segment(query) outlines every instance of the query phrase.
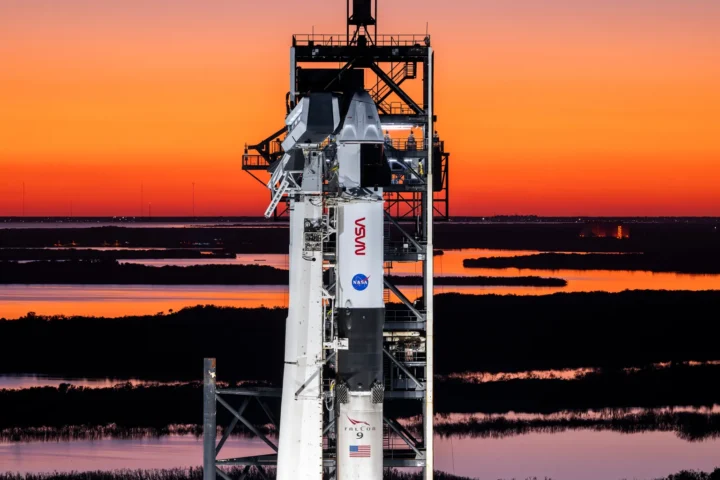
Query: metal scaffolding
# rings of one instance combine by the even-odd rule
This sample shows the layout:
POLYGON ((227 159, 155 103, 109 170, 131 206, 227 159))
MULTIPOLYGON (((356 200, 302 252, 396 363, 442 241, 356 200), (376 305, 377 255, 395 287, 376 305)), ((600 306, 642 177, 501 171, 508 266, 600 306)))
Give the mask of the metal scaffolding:
MULTIPOLYGON (((385 375, 384 394, 385 411, 384 426, 384 467, 424 467, 426 480, 433 478, 433 237, 433 220, 449 218, 449 155, 442 140, 435 134, 433 49, 429 35, 378 35, 375 25, 352 24, 348 5, 348 30, 344 35, 293 35, 290 51, 290 90, 286 96, 288 113, 308 91, 339 91, 360 86, 370 93, 377 106, 383 129, 394 130, 417 128, 423 133, 415 142, 395 139, 386 143, 386 152, 391 160, 392 184, 383 188, 385 200, 384 262, 386 270, 384 340, 385 375), (420 263, 423 280, 421 295, 414 299, 388 279, 397 263, 420 263), (412 429, 397 418, 415 414, 423 427, 412 429), (414 81, 421 81, 421 98, 415 98, 406 87, 414 81), (324 68, 333 63, 338 68, 324 68)), ((230 480, 221 467, 242 465, 248 471, 252 466, 265 475, 265 468, 276 464, 277 453, 240 458, 218 459, 217 455, 235 426, 240 422, 276 452, 278 447, 242 415, 253 398, 262 408, 273 425, 274 417, 264 398, 280 396, 280 389, 216 389, 214 359, 205 359, 204 460, 205 480, 215 480, 215 474, 230 480), (218 443, 215 420, 217 402, 234 417, 218 443), (231 407, 226 398, 229 394, 245 398, 238 408, 231 407)), ((283 156, 281 142, 288 129, 282 128, 260 142, 246 147, 241 167, 264 186, 269 183, 256 174, 270 171, 283 156)), ((328 280, 324 287, 328 321, 326 328, 333 331, 335 320, 333 272, 336 248, 334 212, 331 207, 323 223, 322 252, 328 280)), ((326 474, 332 478, 336 463, 334 417, 327 414, 323 433, 323 464, 326 474)), ((287 210, 286 197, 272 204, 277 219, 287 210)), ((323 382, 325 399, 334 394, 330 382, 323 382)), ((333 369, 332 356, 327 352, 326 368, 333 369)))

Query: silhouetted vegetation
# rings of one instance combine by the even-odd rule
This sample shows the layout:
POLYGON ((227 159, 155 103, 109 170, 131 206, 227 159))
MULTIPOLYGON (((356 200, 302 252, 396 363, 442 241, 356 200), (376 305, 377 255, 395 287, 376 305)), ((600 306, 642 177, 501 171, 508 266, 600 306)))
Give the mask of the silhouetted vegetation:
POLYGON ((286 310, 278 308, 258 308, 252 309, 206 306, 198 306, 167 315, 133 316, 118 318, 74 317, 40 317, 31 315, 19 320, 0 321, 0 339, 13 338, 13 342, 4 342, 0 352, 0 371, 8 373, 41 373, 75 377, 120 378, 140 378, 162 380, 197 380, 201 374, 202 358, 215 356, 218 360, 218 372, 223 380, 245 379, 270 380, 282 378, 286 310))
MULTIPOLYGON (((560 251, 637 252, 703 250, 709 255, 717 255, 720 250, 720 222, 716 219, 620 219, 632 229, 630 238, 620 240, 613 238, 580 238, 581 233, 590 219, 579 222, 575 219, 559 218, 551 222, 523 219, 510 223, 437 222, 435 229, 435 247, 439 249, 460 248, 482 248, 560 251)), ((75 242, 77 246, 86 247, 117 243, 133 247, 163 247, 176 248, 195 245, 223 248, 231 252, 288 253, 288 236, 287 223, 258 222, 258 227, 250 228, 239 226, 167 228, 133 228, 132 222, 122 227, 99 227, 56 229, 43 228, 29 229, 2 229, 0 223, 0 247, 44 247, 75 242)), ((182 222, 184 219, 167 219, 182 222)))
MULTIPOLYGON (((468 277, 452 276, 439 276, 434 278, 435 285, 456 286, 499 286, 562 287, 567 286, 567 281, 561 278, 531 276, 507 277, 467 276, 468 277)), ((395 285, 422 285, 423 281, 422 277, 418 276, 391 276, 390 279, 395 285)))
POLYGON ((128 249, 116 249, 108 250, 65 248, 61 249, 29 248, 14 248, 4 249, 0 248, 0 260, 30 261, 45 260, 102 260, 125 259, 190 259, 213 258, 235 258, 236 254, 225 252, 221 250, 177 249, 152 249, 148 250, 128 249))
MULTIPOLYGON (((18 474, 9 472, 0 472, 0 480, 202 480, 203 471, 201 467, 185 469, 127 470, 75 472, 63 473, 59 472, 18 474)), ((720 480, 720 467, 709 473, 694 471, 684 471, 654 480, 720 480)), ((387 480, 422 480, 422 472, 410 473, 402 472, 392 469, 386 469, 383 478, 387 480)), ((271 469, 265 469, 262 474, 253 466, 244 479, 249 480, 263 480, 267 478, 275 478, 275 472, 271 469)), ((436 480, 473 480, 469 477, 460 477, 443 472, 437 471, 433 473, 436 480)), ((243 471, 244 467, 232 467, 224 471, 232 478, 239 478, 243 471)), ((553 480, 548 477, 530 477, 522 480, 553 480)))
POLYGON ((515 223, 471 223, 437 222, 435 229, 435 247, 444 249, 457 248, 481 248, 519 250, 599 252, 683 252, 690 249, 711 256, 717 256, 720 252, 720 219, 639 219, 620 219, 630 230, 630 238, 619 239, 611 237, 580 237, 587 224, 588 219, 581 221, 560 218, 554 223, 529 223, 521 220, 515 223))
POLYGON ((257 226, 251 228, 240 226, 188 226, 184 228, 173 228, 151 227, 133 228, 132 223, 125 226, 111 226, 79 228, 56 228, 3 229, 0 223, 0 248, 14 247, 19 248, 27 248, 48 247, 56 245, 71 245, 79 247, 97 247, 117 244, 133 248, 222 248, 229 252, 238 253, 288 253, 288 232, 286 223, 273 224, 269 221, 264 225, 259 221, 257 226))
POLYGON ((553 433, 579 429, 591 429, 597 431, 609 430, 628 434, 658 431, 674 432, 679 438, 689 441, 697 441, 720 437, 720 414, 707 414, 691 412, 658 412, 650 410, 641 413, 624 415, 616 413, 602 418, 587 418, 580 415, 571 414, 562 418, 541 418, 529 420, 511 419, 501 416, 484 419, 472 417, 465 421, 450 423, 437 423, 434 430, 437 434, 445 436, 465 436, 485 438, 501 438, 534 432, 553 433))
MULTIPOLYGON (((718 360, 717 338, 720 333, 720 323, 712 321, 720 303, 720 291, 700 292, 670 291, 627 291, 619 293, 562 293, 540 296, 436 294, 436 373, 441 374, 468 371, 504 372, 585 367, 617 368, 665 361, 718 360)), ((253 309, 199 306, 167 315, 133 316, 112 319, 91 317, 42 317, 30 315, 18 320, 0 321, 0 338, 14 340, 4 343, 0 353, 0 373, 31 373, 74 377, 129 378, 184 380, 198 379, 202 357, 217 357, 220 378, 227 380, 260 380, 279 381, 282 373, 286 309, 253 309)))
POLYGON ((26 263, 0 262, 0 283, 11 284, 123 284, 168 285, 279 285, 288 283, 288 271, 262 265, 210 265, 153 267, 140 264, 120 263, 112 260, 96 260, 42 261, 26 263))
MULTIPOLYGON (((531 413, 583 412, 587 410, 641 408, 659 408, 667 406, 707 406, 720 403, 720 366, 680 366, 660 369, 645 369, 633 372, 606 372, 587 375, 576 380, 513 380, 476 384, 453 380, 438 380, 435 401, 437 413, 501 414, 509 411, 531 413)), ((197 382, 177 385, 138 385, 120 384, 112 388, 91 388, 66 385, 15 390, 0 390, 0 410, 14 414, 0 417, 0 430, 5 438, 19 440, 36 437, 51 438, 57 434, 80 438, 103 434, 111 436, 134 435, 146 434, 159 435, 171 433, 180 426, 184 433, 194 433, 192 425, 200 426, 202 422, 202 385, 197 382), (73 425, 80 428, 62 430, 73 425)), ((592 424, 578 418, 570 422, 500 423, 467 427, 467 432, 475 428, 501 433, 532 428, 565 428, 596 427, 642 431, 655 429, 676 431, 692 439, 716 434, 720 429, 720 416, 677 412, 671 415, 640 415, 633 419, 616 418, 609 422, 592 424)), ((396 417, 411 417, 420 413, 420 402, 409 407, 407 403, 388 402, 385 412, 396 417)), ((253 402, 246 412, 248 420, 259 425, 269 423, 260 407, 253 402)), ((232 417, 222 408, 218 406, 218 425, 227 425, 232 417)), ((237 406, 244 398, 227 396, 228 401, 237 406)), ((273 398, 268 401, 278 414, 279 399, 273 398)), ((449 432, 463 432, 463 425, 449 427, 449 432)))
POLYGON ((472 383, 454 379, 443 381, 436 397, 437 412, 490 413, 522 412, 533 413, 552 413, 562 411, 583 411, 592 409, 640 407, 645 408, 659 408, 665 406, 709 406, 720 403, 720 366, 712 365, 693 366, 680 365, 666 368, 643 368, 636 371, 608 370, 587 374, 575 380, 512 380, 482 383, 472 383))
MULTIPOLYGON (((124 264, 110 258, 97 260, 37 261, 26 263, 18 263, 14 261, 0 261, 0 283, 13 284, 112 284, 165 285, 287 285, 289 277, 287 270, 261 265, 210 265, 164 266, 158 267, 139 264, 124 264)), ((535 286, 558 287, 566 286, 567 282, 559 278, 548 278, 528 276, 522 277, 438 277, 435 282, 438 285, 505 286, 535 286)), ((418 276, 392 277, 397 285, 422 285, 422 278, 418 276)))
MULTIPOLYGON (((203 471, 201 467, 185 469, 180 468, 151 470, 121 470, 60 473, 56 472, 48 473, 39 473, 16 474, 9 472, 0 472, 0 480, 203 480, 203 471)), ((383 476, 384 480, 422 480, 422 473, 406 473, 391 469, 386 469, 383 476)), ((251 467, 244 480, 265 480, 269 478, 275 478, 275 469, 265 469, 261 472, 255 467, 251 467)), ((439 480, 473 480, 467 477, 460 477, 441 472, 435 472, 433 477, 439 480)), ((246 467, 232 467, 223 470, 232 478, 240 478, 246 467)))
POLYGON ((709 255, 705 252, 697 252, 693 250, 688 250, 682 252, 662 253, 618 254, 577 254, 543 253, 510 257, 493 257, 469 259, 463 260, 463 266, 470 268, 510 268, 556 270, 562 269, 579 270, 637 270, 657 272, 670 272, 700 274, 720 273, 720 255, 709 255))
POLYGON ((689 470, 684 470, 679 472, 675 474, 672 474, 667 477, 659 478, 654 480, 720 480, 720 468, 716 468, 713 472, 708 473, 699 471, 689 470))
MULTIPOLYGON (((28 438, 33 434, 52 437, 53 429, 61 434, 67 426, 79 426, 65 431, 76 438, 105 434, 112 436, 162 435, 175 432, 180 425, 179 433, 200 433, 199 429, 202 424, 202 386, 199 382, 177 385, 138 385, 120 384, 111 388, 95 388, 77 387, 66 384, 56 387, 44 387, 16 390, 0 390, 0 406, 13 414, 0 416, 0 430, 5 438, 16 440, 28 438), (49 429, 45 432, 36 429, 41 427, 49 429), (192 426, 198 426, 198 430, 193 430, 192 426)), ((243 414, 247 419, 257 425, 270 423, 257 402, 252 402, 243 414)), ((228 425, 232 417, 224 408, 218 406, 218 425, 228 425)), ((226 397, 229 402, 237 408, 245 398, 239 397, 226 397)), ((272 408, 279 407, 279 399, 267 399, 272 408)), ((242 432, 244 427, 240 424, 235 431, 242 432)))
POLYGON ((615 293, 599 292, 577 293, 561 293, 537 296, 441 294, 435 296, 436 371, 441 374, 462 371, 506 372, 586 367, 623 367, 664 361, 713 360, 719 357, 716 339, 720 333, 720 324, 709 320, 716 317, 720 303, 720 291, 693 292, 685 291, 636 291, 615 293))

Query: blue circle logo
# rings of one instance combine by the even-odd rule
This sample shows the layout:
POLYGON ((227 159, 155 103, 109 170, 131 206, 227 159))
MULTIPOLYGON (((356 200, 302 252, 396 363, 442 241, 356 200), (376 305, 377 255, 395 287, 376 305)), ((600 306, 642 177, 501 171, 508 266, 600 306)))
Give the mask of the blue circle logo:
POLYGON ((369 278, 363 274, 356 274, 352 279, 352 285, 355 290, 362 291, 368 287, 369 283, 369 278))

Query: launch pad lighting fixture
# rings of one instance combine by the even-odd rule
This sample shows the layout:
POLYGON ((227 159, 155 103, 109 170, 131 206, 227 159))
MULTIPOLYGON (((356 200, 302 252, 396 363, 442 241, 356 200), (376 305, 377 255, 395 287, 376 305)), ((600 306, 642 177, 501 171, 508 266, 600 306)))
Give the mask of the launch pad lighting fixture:
POLYGON ((386 124, 382 125, 382 130, 392 131, 396 131, 411 130, 414 126, 415 125, 407 124, 386 124))

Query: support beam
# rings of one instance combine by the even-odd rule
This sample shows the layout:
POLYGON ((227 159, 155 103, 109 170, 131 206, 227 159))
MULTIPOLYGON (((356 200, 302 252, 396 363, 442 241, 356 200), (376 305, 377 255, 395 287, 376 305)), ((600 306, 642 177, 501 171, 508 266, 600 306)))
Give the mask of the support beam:
POLYGON ((261 432, 253 425, 247 420, 243 417, 224 400, 221 396, 217 395, 216 397, 218 402, 219 402, 229 411, 245 425, 250 431, 262 440, 271 448, 276 452, 278 451, 278 447, 272 442, 261 432))
POLYGON ((329 432, 330 430, 335 423, 335 418, 332 418, 324 429, 323 432, 323 436, 327 434, 328 430, 329 432))
POLYGON ((400 225, 390 214, 386 209, 385 211, 385 215, 396 228, 398 228, 405 238, 407 238, 410 243, 418 250, 418 253, 423 253, 426 249, 421 245, 408 233, 403 229, 400 225))
POLYGON ((414 442, 403 433, 398 427, 393 420, 392 420, 384 416, 384 421, 419 457, 425 457, 422 453, 417 447, 414 442))
MULTIPOLYGON (((425 270, 424 274, 425 280, 426 332, 426 385, 424 414, 425 426, 424 438, 426 449, 426 456, 424 474, 425 480, 433 480, 434 476, 434 327, 434 281, 433 228, 434 206, 433 175, 433 148, 428 148, 426 189, 425 197, 427 217, 426 219, 427 231, 426 248, 429 253, 425 259, 425 270)), ((427 87, 428 101, 427 109, 428 119, 426 138, 430 141, 434 131, 433 116, 434 94, 434 58, 433 49, 428 47, 428 83, 427 87)))
MULTIPOLYGON (((223 435, 220 441, 217 445, 215 451, 216 456, 220 451, 234 429, 237 424, 239 420, 237 417, 234 417, 231 423, 226 430, 223 435)), ((242 415, 244 411, 247 407, 251 397, 247 397, 238 409, 238 413, 242 415)))
POLYGON ((416 309, 405 295, 393 284, 384 276, 384 283, 387 288, 393 292, 410 311, 415 314, 419 321, 424 321, 425 319, 424 315, 420 311, 416 309))
POLYGON ((384 81, 399 98, 409 106, 415 113, 420 114, 424 113, 423 111, 412 98, 408 95, 386 74, 387 73, 375 63, 371 63, 370 68, 384 81))
POLYGON ((396 365, 422 390, 425 388, 421 382, 399 361, 390 353, 387 349, 383 348, 383 351, 390 359, 396 365))
POLYGON ((265 413, 267 417, 273 426, 277 429, 278 427, 277 422, 276 422, 274 417, 268 406, 259 398, 261 397, 255 397, 257 401, 258 402, 265 413))
POLYGON ((204 358, 203 386, 204 403, 203 416, 203 480, 216 480, 216 460, 215 443, 217 434, 216 419, 216 360, 213 358, 204 358))
MULTIPOLYGON (((216 473, 225 480, 232 480, 230 476, 229 476, 219 468, 217 466, 216 468, 216 473)), ((244 475, 241 475, 241 479, 244 478, 244 475)))

